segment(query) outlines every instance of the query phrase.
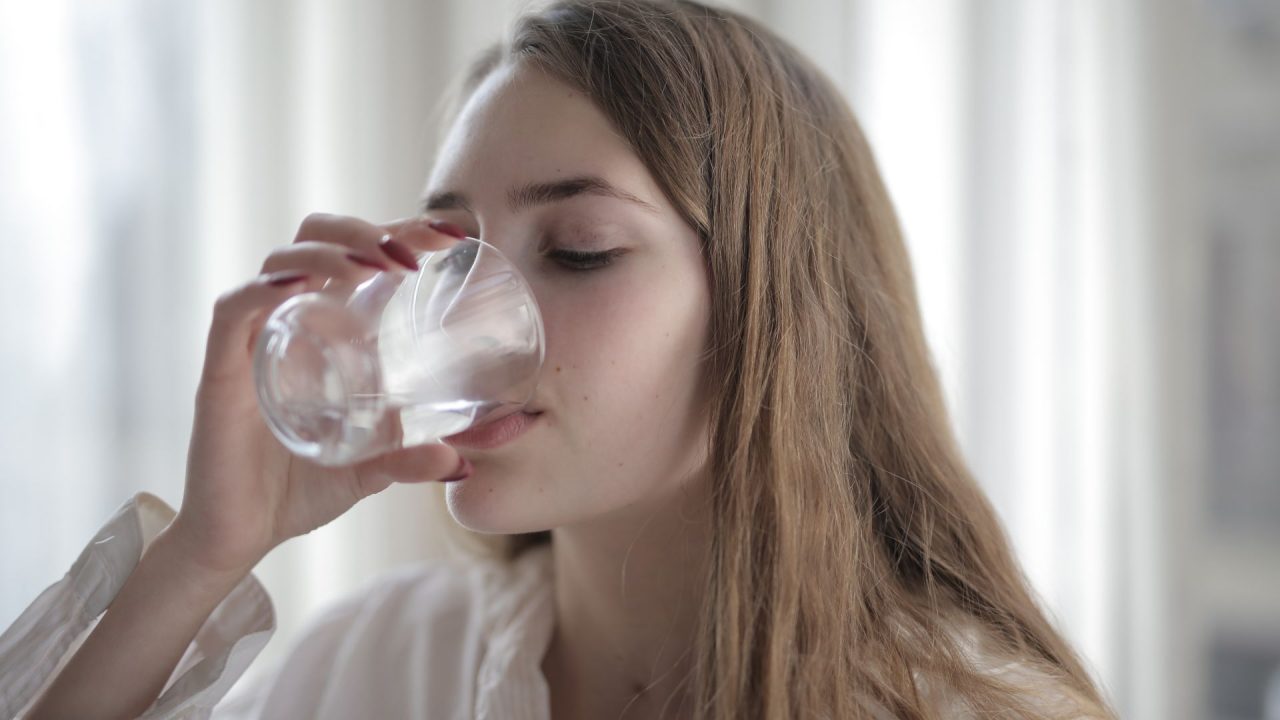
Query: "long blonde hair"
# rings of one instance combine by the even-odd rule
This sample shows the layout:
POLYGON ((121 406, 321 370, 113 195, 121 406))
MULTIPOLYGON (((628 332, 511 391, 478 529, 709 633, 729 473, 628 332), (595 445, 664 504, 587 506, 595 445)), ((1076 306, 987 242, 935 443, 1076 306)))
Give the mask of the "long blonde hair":
MULTIPOLYGON (((713 541, 689 690, 700 719, 864 718, 874 706, 901 718, 949 717, 960 709, 984 717, 1056 718, 1052 697, 1070 700, 1072 716, 1115 717, 1071 647, 1047 620, 1017 562, 997 516, 970 473, 957 446, 925 340, 911 268, 898 223, 870 149, 847 103, 824 75, 778 36, 740 14, 685 1, 569 0, 521 17, 511 38, 481 57, 461 84, 465 96, 502 62, 530 62, 589 95, 615 125, 701 240, 713 300, 704 378, 709 395, 713 541), (1038 680, 1032 688, 991 669, 990 657, 1007 658, 1038 680)), ((544 533, 471 538, 504 560, 550 538, 544 533)))

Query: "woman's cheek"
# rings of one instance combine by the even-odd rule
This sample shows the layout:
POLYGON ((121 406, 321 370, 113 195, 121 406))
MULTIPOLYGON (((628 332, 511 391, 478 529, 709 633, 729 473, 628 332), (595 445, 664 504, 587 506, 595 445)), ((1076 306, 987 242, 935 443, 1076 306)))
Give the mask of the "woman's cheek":
POLYGON ((557 302, 555 317, 547 319, 547 375, 554 386, 549 393, 581 418, 607 422, 616 427, 630 422, 645 403, 652 401, 653 376, 661 373, 668 364, 664 359, 665 343, 672 341, 669 331, 664 338, 664 320, 653 294, 615 285, 594 291, 583 290, 572 302, 557 302))
POLYGON ((643 342, 648 333, 645 308, 650 292, 645 286, 620 268, 584 272, 585 277, 575 277, 576 273, 546 284, 538 296, 546 333, 548 360, 554 355, 557 361, 584 368, 607 354, 616 355, 629 353, 638 342, 643 342))

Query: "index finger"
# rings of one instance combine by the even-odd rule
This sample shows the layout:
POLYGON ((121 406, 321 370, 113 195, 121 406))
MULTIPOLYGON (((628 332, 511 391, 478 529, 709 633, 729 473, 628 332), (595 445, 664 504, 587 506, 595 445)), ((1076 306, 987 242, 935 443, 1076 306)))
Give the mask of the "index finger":
POLYGON ((418 251, 437 250, 449 247, 457 241, 466 237, 465 231, 453 224, 421 216, 415 216, 394 221, 381 226, 391 239, 418 251))

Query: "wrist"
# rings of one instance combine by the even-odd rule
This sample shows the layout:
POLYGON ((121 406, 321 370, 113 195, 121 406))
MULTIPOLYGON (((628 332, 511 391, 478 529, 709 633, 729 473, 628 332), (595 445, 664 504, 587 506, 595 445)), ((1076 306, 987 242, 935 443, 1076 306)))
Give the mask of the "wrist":
POLYGON ((184 535, 176 524, 172 523, 157 535, 144 553, 143 560, 161 569, 164 574, 179 581, 186 587, 200 594, 224 596, 251 572, 258 560, 217 565, 201 560, 199 550, 188 536, 184 535))

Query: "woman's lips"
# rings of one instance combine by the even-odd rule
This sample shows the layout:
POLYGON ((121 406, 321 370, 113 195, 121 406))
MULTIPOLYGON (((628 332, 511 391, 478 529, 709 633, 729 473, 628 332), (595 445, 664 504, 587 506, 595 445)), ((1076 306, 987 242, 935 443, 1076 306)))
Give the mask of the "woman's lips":
POLYGON ((495 421, 472 427, 462 432, 443 438, 443 442, 451 446, 475 449, 488 449, 497 447, 513 440, 522 434, 534 423, 541 413, 516 412, 495 421))

